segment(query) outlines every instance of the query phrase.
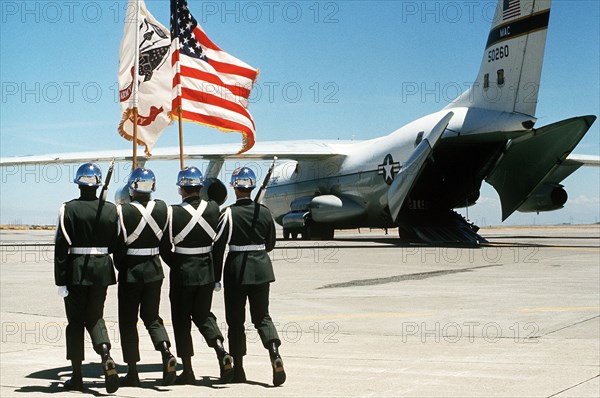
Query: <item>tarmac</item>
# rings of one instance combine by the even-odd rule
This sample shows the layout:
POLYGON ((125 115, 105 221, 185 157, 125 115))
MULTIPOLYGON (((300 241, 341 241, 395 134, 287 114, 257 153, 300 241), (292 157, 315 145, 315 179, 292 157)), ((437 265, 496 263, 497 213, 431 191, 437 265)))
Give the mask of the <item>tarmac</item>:
MULTIPOLYGON (((248 384, 219 384, 217 358, 194 328, 195 355, 193 361, 198 386, 161 386, 160 354, 154 350, 143 324, 139 322, 142 388, 121 388, 113 395, 127 397, 295 397, 299 396, 334 397, 600 397, 600 225, 583 226, 490 228, 479 231, 490 242, 478 248, 458 247, 431 247, 399 244, 395 231, 338 231, 333 242, 279 241, 272 254, 277 280, 271 287, 271 312, 282 341, 281 351, 288 379, 282 387, 272 387, 270 360, 252 325, 248 323, 248 356, 244 359, 248 384)), ((0 231, 0 293, 1 303, 0 397, 106 395, 99 360, 86 336, 86 360, 84 364, 85 392, 65 392, 61 386, 70 376, 70 364, 65 358, 65 312, 53 281, 53 231, 0 231)), ((104 315, 113 345, 112 353, 121 374, 125 372, 118 334, 116 286, 109 287, 104 315)), ((164 282, 160 313, 173 339, 168 294, 168 281, 164 282)), ((223 292, 215 294, 213 310, 225 334, 223 292)))

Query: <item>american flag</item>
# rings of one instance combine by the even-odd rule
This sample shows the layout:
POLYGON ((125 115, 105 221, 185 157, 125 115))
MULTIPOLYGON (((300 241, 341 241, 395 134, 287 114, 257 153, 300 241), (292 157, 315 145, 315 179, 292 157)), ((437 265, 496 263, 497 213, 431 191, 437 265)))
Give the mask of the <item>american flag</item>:
POLYGON ((506 20, 520 15, 521 8, 520 4, 520 0, 504 0, 503 3, 503 20, 506 20))
POLYGON ((210 40, 189 11, 186 0, 171 0, 171 17, 172 63, 175 73, 173 85, 172 117, 177 118, 180 107, 182 120, 191 121, 219 129, 226 132, 240 132, 243 136, 243 146, 240 153, 246 152, 254 145, 255 124, 247 108, 251 88, 258 75, 258 71, 242 61, 226 53, 210 40))

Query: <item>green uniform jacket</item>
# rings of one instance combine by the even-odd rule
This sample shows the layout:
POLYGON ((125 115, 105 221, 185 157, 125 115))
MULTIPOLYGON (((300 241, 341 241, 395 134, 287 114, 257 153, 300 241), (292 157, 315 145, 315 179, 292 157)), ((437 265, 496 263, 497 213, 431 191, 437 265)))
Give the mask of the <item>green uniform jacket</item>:
POLYGON ((65 203, 60 211, 55 240, 54 271, 55 275, 55 285, 60 286, 70 285, 107 286, 116 283, 113 261, 108 254, 91 255, 69 254, 69 249, 73 247, 84 248, 108 248, 109 252, 113 252, 117 244, 117 214, 115 205, 106 201, 103 205, 97 222, 99 200, 94 193, 82 194, 80 198, 65 203))
MULTIPOLYGON (((173 252, 172 238, 177 236, 188 224, 192 218, 191 214, 180 205, 173 205, 172 210, 172 217, 171 222, 163 237, 160 253, 163 260, 170 268, 170 284, 185 286, 195 286, 211 284, 215 282, 213 262, 211 253, 187 255, 173 252)), ((183 248, 212 247, 214 234, 209 235, 197 222, 193 228, 177 246, 183 248)), ((216 231, 220 213, 218 205, 213 201, 209 201, 202 215, 212 230, 216 231)), ((184 202, 189 204, 197 210, 202 202, 198 196, 185 198, 184 202)))
POLYGON ((213 252, 216 278, 220 281, 222 273, 225 285, 237 284, 246 285, 254 285, 268 283, 275 281, 274 273, 271 261, 267 253, 273 250, 276 240, 274 222, 270 210, 265 206, 254 202, 250 199, 241 199, 229 207, 231 211, 232 227, 226 216, 226 209, 222 212, 218 233, 213 252), (266 250, 243 252, 229 252, 223 269, 223 259, 225 248, 228 243, 235 246, 258 245, 266 245, 266 250), (231 230, 231 239, 228 241, 231 230))
MULTIPOLYGON (((122 217, 119 217, 120 232, 119 237, 119 246, 115 253, 115 261, 119 274, 119 281, 130 283, 146 283, 158 281, 164 279, 164 275, 159 255, 138 256, 126 254, 128 249, 142 249, 159 248, 162 234, 159 239, 148 223, 144 228, 137 239, 130 244, 126 244, 127 237, 131 235, 136 229, 142 218, 142 215, 134 205, 130 203, 120 205, 122 217)), ((160 200, 154 200, 156 203, 151 215, 156 222, 160 229, 164 233, 167 223, 167 206, 165 202, 160 200)), ((149 201, 140 201, 139 203, 147 208, 149 201)))

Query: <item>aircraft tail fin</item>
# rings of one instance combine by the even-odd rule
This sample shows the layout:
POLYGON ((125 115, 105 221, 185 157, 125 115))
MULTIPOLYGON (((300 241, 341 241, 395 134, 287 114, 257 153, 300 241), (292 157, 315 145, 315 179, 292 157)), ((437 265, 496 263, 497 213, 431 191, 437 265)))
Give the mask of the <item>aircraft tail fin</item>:
POLYGON ((514 112, 534 116, 536 108, 550 11, 550 0, 499 0, 486 45, 477 79, 473 86, 447 107, 447 109, 458 107, 475 107, 505 112, 514 112))
POLYGON ((485 180, 497 190, 501 200, 503 221, 507 218, 516 210, 528 212, 535 211, 546 211, 561 208, 567 200, 567 196, 559 183, 584 163, 572 159, 568 161, 568 156, 584 136, 596 120, 596 116, 590 115, 563 120, 534 130, 527 139, 509 145, 505 150, 500 161, 485 180), (544 208, 543 204, 549 205, 550 209, 544 208))

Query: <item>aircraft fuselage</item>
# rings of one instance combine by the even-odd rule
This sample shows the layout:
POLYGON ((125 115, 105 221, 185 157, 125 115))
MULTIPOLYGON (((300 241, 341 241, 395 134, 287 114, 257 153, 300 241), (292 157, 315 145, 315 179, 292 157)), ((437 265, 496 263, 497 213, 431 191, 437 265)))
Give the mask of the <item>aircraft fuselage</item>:
MULTIPOLYGON (((334 146, 340 155, 321 159, 297 161, 287 161, 278 165, 275 169, 265 197, 265 203, 271 210, 277 222, 283 225, 283 217, 293 211, 309 213, 318 222, 324 222, 335 228, 378 227, 394 227, 395 222, 390 215, 387 194, 390 186, 415 148, 440 119, 443 111, 421 118, 384 137, 358 142, 329 142, 329 146, 334 146)), ((486 131, 492 132, 524 130, 523 122, 533 119, 524 115, 465 108, 458 109, 444 133, 445 138, 461 135, 480 134, 486 131)), ((444 201, 444 192, 437 192, 439 201, 465 203, 461 198, 470 196, 473 184, 478 189, 484 176, 479 175, 464 193, 452 190, 453 197, 444 201)), ((431 200, 425 201, 416 195, 408 201, 407 206, 414 210, 427 210, 432 204, 431 200)), ((429 193, 436 190, 435 186, 425 188, 429 193)), ((444 169, 452 165, 437 165, 444 169)), ((430 180, 435 185, 435 178, 430 180)), ((462 164, 462 168, 469 167, 462 164)), ((442 205, 449 206, 449 202, 442 205)))

